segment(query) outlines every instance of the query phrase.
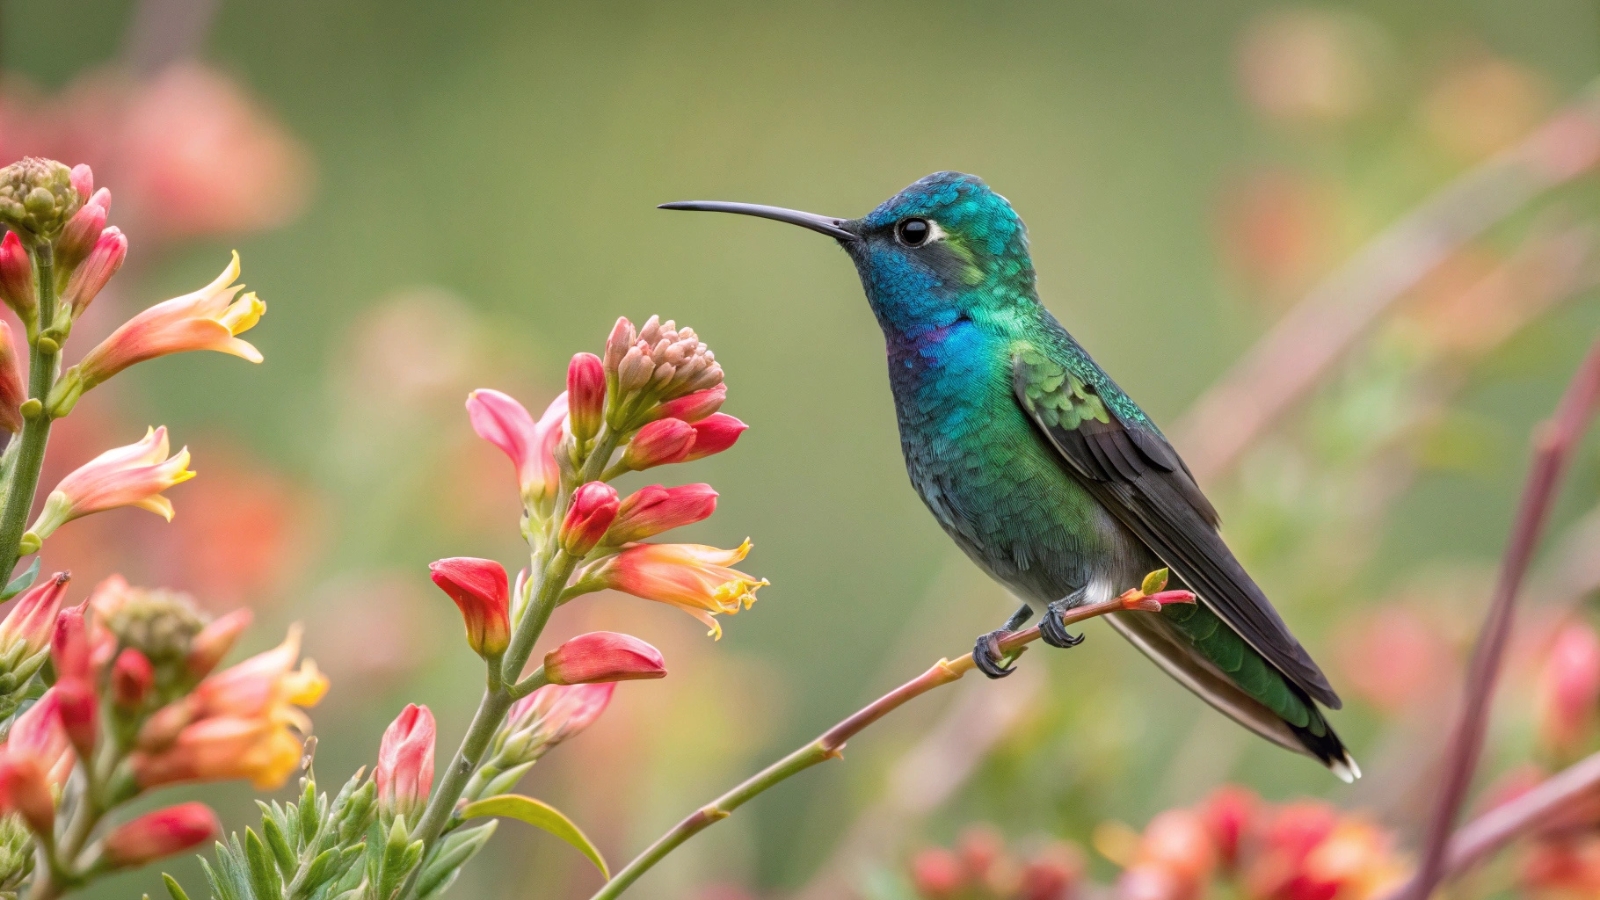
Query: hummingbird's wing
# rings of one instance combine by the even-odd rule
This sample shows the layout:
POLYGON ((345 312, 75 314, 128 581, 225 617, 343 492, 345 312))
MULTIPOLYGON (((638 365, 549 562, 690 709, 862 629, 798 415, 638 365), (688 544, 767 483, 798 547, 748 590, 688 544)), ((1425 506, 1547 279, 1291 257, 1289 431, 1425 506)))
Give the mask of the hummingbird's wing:
POLYGON ((1173 448, 1152 424, 1119 414, 1119 404, 1138 411, 1102 373, 1085 377, 1030 342, 1013 347, 1012 382, 1016 399, 1088 490, 1200 596, 1201 600, 1280 672, 1314 699, 1336 710, 1342 703, 1317 666, 1225 544, 1217 530, 1218 516, 1173 448))

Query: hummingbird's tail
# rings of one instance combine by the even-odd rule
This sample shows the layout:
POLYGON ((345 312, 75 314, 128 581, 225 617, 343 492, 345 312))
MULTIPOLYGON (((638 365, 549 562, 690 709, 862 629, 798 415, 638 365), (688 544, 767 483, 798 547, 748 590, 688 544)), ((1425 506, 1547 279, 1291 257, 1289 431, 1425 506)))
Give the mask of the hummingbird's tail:
MULTIPOLYGON (((1167 673, 1220 712, 1264 738, 1287 749, 1318 759, 1346 784, 1360 777, 1360 768, 1315 703, 1302 690, 1265 664, 1249 646, 1239 639, 1240 649, 1230 655, 1239 662, 1232 673, 1197 648, 1193 640, 1164 616, 1132 611, 1104 616, 1113 627, 1167 673)), ((1196 613, 1211 614, 1203 607, 1184 607, 1196 613)))

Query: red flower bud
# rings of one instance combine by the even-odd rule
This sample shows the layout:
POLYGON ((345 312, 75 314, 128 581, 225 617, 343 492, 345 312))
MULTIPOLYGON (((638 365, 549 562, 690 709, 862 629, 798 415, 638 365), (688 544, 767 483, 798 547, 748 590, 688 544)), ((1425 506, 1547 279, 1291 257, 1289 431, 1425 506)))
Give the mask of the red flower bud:
POLYGON ((1239 850, 1244 838, 1254 825, 1260 805, 1258 796, 1246 788, 1226 784, 1214 790, 1200 805, 1198 812, 1210 835, 1223 865, 1231 869, 1238 861, 1239 850))
POLYGON ((1573 753, 1580 750, 1595 726, 1597 701, 1600 701, 1600 636, 1586 623, 1579 621, 1567 624, 1559 632, 1545 659, 1539 679, 1536 697, 1539 737, 1545 748, 1559 754, 1573 753))
POLYGON ((693 424, 696 437, 689 451, 682 461, 696 460, 719 453, 733 446, 743 432, 748 426, 733 416, 717 413, 693 424))
POLYGON ((18 316, 25 324, 32 321, 37 311, 37 287, 31 259, 17 234, 9 230, 0 241, 0 297, 18 316))
POLYGON ((676 418, 692 423, 697 422, 717 412, 725 401, 727 390, 725 384, 719 384, 713 387, 691 393, 660 404, 656 410, 660 417, 676 418))
POLYGON ((115 869, 137 866, 189 850, 217 837, 221 831, 220 824, 214 812, 202 802, 187 802, 143 815, 113 830, 104 840, 103 851, 105 861, 115 869))
POLYGON ((137 649, 130 647, 120 653, 113 664, 111 675, 111 692, 113 700, 119 707, 126 709, 136 709, 143 703, 154 683, 155 674, 153 666, 147 657, 137 649))
POLYGON ((411 822, 425 804, 431 791, 434 769, 435 721, 427 706, 408 704, 386 730, 381 742, 378 761, 374 774, 379 807, 388 816, 405 816, 411 822))
POLYGON ((74 748, 82 759, 91 759, 97 742, 99 721, 98 710, 98 700, 92 684, 86 679, 70 678, 59 681, 53 689, 58 699, 58 715, 62 726, 74 748))
POLYGON ((91 649, 85 622, 85 604, 80 604, 61 611, 58 615, 52 640, 52 657, 58 680, 82 679, 89 680, 92 666, 91 649))
POLYGON ((662 656, 654 647, 632 636, 610 632, 594 632, 574 637, 546 655, 544 663, 545 676, 551 684, 566 685, 604 683, 620 681, 661 678, 667 674, 662 656))
POLYGON ((1082 854, 1073 844, 1057 843, 1046 847, 1026 864, 1022 872, 1017 894, 1018 900, 1064 900, 1074 895, 1074 889, 1082 879, 1085 864, 1082 854))
POLYGON ((248 608, 240 608, 220 617, 205 625, 191 642, 185 664, 190 676, 197 679, 206 676, 216 667, 232 648, 240 634, 252 622, 253 614, 248 608))
POLYGON ((110 190, 102 189, 85 202, 83 206, 68 220, 55 244, 55 263, 59 270, 70 272, 88 255, 106 226, 111 200, 110 190))
POLYGON ((79 317, 120 268, 126 257, 129 245, 127 239, 117 227, 105 228, 82 263, 73 271, 62 294, 62 302, 69 307, 73 318, 79 317))
POLYGON ((569 427, 574 438, 581 441, 591 439, 598 431, 602 420, 605 400, 606 384, 604 367, 599 357, 589 353, 579 353, 572 357, 567 374, 567 383, 569 427))
POLYGON ((708 484, 697 483, 668 488, 658 485, 646 486, 623 500, 609 532, 609 540, 615 544, 637 542, 672 529, 704 520, 714 512, 718 495, 708 484))
POLYGON ((21 595, 0 625, 0 652, 8 651, 19 641, 24 647, 19 658, 29 657, 50 645, 56 626, 61 604, 70 575, 65 572, 58 572, 53 576, 37 583, 21 595))
POLYGON ((696 439, 696 426, 675 418, 665 418, 649 423, 639 430, 625 450, 622 461, 628 468, 637 471, 665 464, 681 462, 688 458, 696 439))
POLYGON ((955 854, 942 848, 931 848, 919 852, 913 859, 911 865, 913 884, 919 896, 928 900, 943 900, 956 897, 967 885, 967 875, 960 861, 955 854))
POLYGON ((94 192, 94 179, 92 169, 88 164, 78 164, 70 170, 70 181, 82 201, 88 202, 94 192))
POLYGON ((21 432, 24 422, 20 408, 27 398, 27 391, 24 381, 24 376, 17 348, 12 338, 12 330, 6 322, 0 320, 0 427, 14 434, 21 432))
POLYGON ((28 754, 2 754, 0 758, 0 809, 19 812, 24 820, 35 833, 42 835, 53 835, 55 804, 45 771, 36 757, 28 754))
POLYGON ((580 557, 586 555, 603 539, 618 513, 620 502, 616 490, 604 482, 586 482, 575 491, 565 518, 558 532, 558 539, 562 548, 570 555, 580 557))
POLYGON ((464 618, 469 645, 482 656, 495 657, 503 653, 509 642, 509 586, 507 574, 501 565, 491 560, 472 558, 449 558, 429 564, 432 580, 456 603, 464 618))

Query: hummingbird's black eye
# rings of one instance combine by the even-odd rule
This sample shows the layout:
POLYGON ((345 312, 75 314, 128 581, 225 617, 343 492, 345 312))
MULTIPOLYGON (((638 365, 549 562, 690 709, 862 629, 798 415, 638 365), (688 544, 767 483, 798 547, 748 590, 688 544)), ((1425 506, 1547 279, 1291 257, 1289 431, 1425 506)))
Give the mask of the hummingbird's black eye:
POLYGON ((922 218, 908 218, 896 224, 896 234, 900 242, 909 247, 918 247, 927 241, 932 231, 929 221, 922 218))

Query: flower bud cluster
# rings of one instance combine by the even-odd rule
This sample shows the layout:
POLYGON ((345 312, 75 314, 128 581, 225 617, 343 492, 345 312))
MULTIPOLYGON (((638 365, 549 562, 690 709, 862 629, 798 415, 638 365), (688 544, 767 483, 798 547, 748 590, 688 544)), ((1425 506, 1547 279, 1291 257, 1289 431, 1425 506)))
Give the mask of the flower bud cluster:
MULTIPOLYGON (((647 486, 624 498, 607 482, 626 473, 698 460, 731 448, 748 426, 720 410, 728 395, 721 367, 693 330, 653 316, 638 330, 625 318, 617 320, 602 357, 580 352, 572 358, 567 371, 567 391, 554 400, 537 422, 518 401, 497 391, 479 390, 468 396, 467 407, 475 432, 502 450, 515 466, 524 501, 523 533, 533 547, 536 566, 546 564, 551 547, 586 565, 558 597, 561 603, 595 590, 614 589, 680 607, 705 622, 720 636, 714 616, 747 608, 765 582, 729 567, 747 554, 749 542, 733 550, 686 544, 640 544, 644 540, 709 517, 715 508, 717 494, 709 485, 647 486)), ((464 605, 470 634, 480 627, 464 605)))
POLYGON ((610 395, 605 418, 614 430, 626 432, 653 417, 658 405, 717 387, 723 383, 723 372, 714 355, 689 327, 678 329, 672 319, 662 323, 658 317, 653 316, 637 331, 626 318, 619 318, 605 346, 604 368, 610 395))
POLYGON ((91 513, 132 505, 172 518, 165 490, 193 477, 186 448, 172 454, 165 428, 153 428, 137 443, 107 451, 64 477, 40 504, 34 494, 53 419, 68 414, 84 392, 135 363, 176 352, 209 348, 259 361, 260 354, 236 336, 255 324, 265 309, 252 293, 239 296, 237 256, 212 285, 138 313, 63 373, 59 357, 74 325, 125 262, 129 240, 110 223, 112 192, 95 186, 91 168, 30 157, 0 170, 0 298, 20 320, 27 349, 13 343, 12 327, 0 322, 0 429, 13 434, 0 476, 0 494, 9 497, 1 523, 0 602, 16 597, 0 623, 0 894, 14 896, 34 863, 47 864, 50 882, 28 893, 56 896, 97 876, 188 850, 219 835, 216 816, 201 803, 180 803, 113 826, 103 817, 152 788, 177 782, 245 778, 262 788, 278 786, 298 764, 309 723, 304 711, 326 690, 326 681, 309 661, 300 661, 297 629, 277 648, 223 670, 219 666, 250 618, 245 611, 209 621, 181 594, 133 589, 119 577, 110 578, 77 606, 64 606, 68 575, 38 579, 39 560, 17 575, 19 557, 34 553, 63 524, 91 513))
POLYGON ((0 170, 0 223, 32 241, 53 241, 87 198, 74 183, 74 170, 57 161, 34 157, 27 157, 0 170))
MULTIPOLYGON (((259 787, 276 787, 300 759, 300 739, 309 726, 299 708, 315 702, 327 684, 308 662, 296 669, 298 633, 293 631, 284 645, 225 670, 214 671, 250 618, 246 611, 207 621, 182 594, 133 588, 118 576, 104 581, 83 604, 63 607, 69 576, 59 573, 24 590, 0 624, 0 684, 12 709, 22 697, 38 697, 12 719, 0 749, 0 815, 12 813, 36 835, 56 836, 58 806, 79 808, 87 790, 97 799, 97 817, 157 786, 182 781, 249 778, 259 787)), ((221 833, 214 814, 203 804, 180 802, 108 829, 85 856, 98 872, 137 866, 205 844, 221 833)), ((0 827, 0 885, 17 874, 5 831, 0 827)), ((79 878, 76 855, 51 864, 79 878)))

